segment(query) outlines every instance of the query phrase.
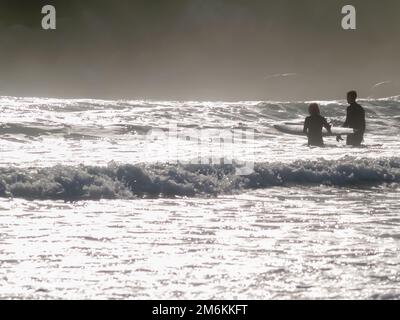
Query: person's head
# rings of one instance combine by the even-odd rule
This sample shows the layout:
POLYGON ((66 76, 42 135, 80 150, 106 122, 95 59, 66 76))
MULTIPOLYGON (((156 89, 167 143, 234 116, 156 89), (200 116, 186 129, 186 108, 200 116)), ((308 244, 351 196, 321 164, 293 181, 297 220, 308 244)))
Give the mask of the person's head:
POLYGON ((349 104, 352 104, 356 102, 357 96, 357 92, 353 90, 354 91, 349 91, 347 94, 347 100, 349 104))
POLYGON ((317 103, 313 103, 309 105, 309 109, 308 110, 310 115, 318 115, 320 114, 320 110, 318 105, 317 103))

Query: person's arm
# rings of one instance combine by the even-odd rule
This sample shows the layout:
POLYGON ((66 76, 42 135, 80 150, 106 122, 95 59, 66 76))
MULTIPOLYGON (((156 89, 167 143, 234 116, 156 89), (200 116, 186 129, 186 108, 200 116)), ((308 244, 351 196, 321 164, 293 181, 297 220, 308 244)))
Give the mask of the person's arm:
POLYGON ((350 119, 350 117, 349 106, 346 111, 346 118, 344 123, 342 127, 349 127, 350 119))
POLYGON ((365 109, 362 108, 362 132, 364 133, 366 129, 366 120, 365 109))
POLYGON ((306 118, 304 123, 303 132, 304 134, 308 134, 308 129, 309 125, 308 122, 308 118, 306 118))
POLYGON ((323 118, 323 126, 325 127, 329 134, 332 134, 331 129, 331 125, 327 122, 326 118, 323 118))
MULTIPOLYGON (((346 117, 345 121, 342 126, 343 127, 348 127, 349 125, 349 106, 346 110, 346 117)), ((337 135, 336 137, 336 141, 339 142, 344 140, 341 135, 337 135)))

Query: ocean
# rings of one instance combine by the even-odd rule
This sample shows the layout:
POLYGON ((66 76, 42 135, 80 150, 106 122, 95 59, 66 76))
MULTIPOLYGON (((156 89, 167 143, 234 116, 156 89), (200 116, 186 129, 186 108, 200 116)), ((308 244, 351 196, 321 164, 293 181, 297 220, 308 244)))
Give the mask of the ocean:
MULTIPOLYGON (((400 299, 400 139, 400 97, 359 100, 366 110, 367 130, 362 147, 349 147, 331 137, 325 137, 325 148, 309 148, 304 137, 280 133, 273 126, 278 123, 301 124, 306 116, 309 102, 240 101, 235 102, 63 99, 0 97, 0 299, 374 299, 400 299)), ((322 114, 339 127, 345 118, 346 101, 318 101, 322 114)))

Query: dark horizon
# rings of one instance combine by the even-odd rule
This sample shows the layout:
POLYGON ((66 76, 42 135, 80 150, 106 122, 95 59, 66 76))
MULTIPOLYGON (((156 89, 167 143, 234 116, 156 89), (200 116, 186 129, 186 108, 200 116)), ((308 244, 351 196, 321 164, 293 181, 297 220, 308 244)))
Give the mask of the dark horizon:
POLYGON ((0 95, 21 96, 39 96, 69 98, 183 100, 314 100, 344 99, 347 90, 356 89, 361 98, 371 96, 380 97, 400 94, 400 67, 398 62, 400 21, 397 16, 400 11, 400 2, 393 0, 378 1, 366 0, 338 1, 326 3, 317 0, 289 1, 200 0, 136 1, 87 0, 82 1, 2 0, 0 4, 0 26, 3 49, 0 54, 0 95), (46 4, 54 4, 57 10, 57 31, 45 31, 41 29, 41 7, 46 4), (357 30, 347 32, 341 28, 341 8, 348 3, 357 8, 357 30))

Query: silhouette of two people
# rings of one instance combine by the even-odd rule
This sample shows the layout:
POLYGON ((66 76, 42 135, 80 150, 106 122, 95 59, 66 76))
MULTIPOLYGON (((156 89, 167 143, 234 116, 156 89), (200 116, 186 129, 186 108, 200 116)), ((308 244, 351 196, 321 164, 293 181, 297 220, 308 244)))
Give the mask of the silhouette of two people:
MULTIPOLYGON (((347 100, 349 104, 346 113, 346 119, 342 127, 352 128, 355 133, 347 135, 346 145, 359 146, 363 140, 366 127, 365 110, 356 102, 357 98, 357 91, 351 91, 347 93, 347 100)), ((332 134, 331 130, 331 126, 324 117, 320 115, 320 110, 318 104, 312 103, 309 107, 309 112, 310 116, 306 117, 304 124, 303 132, 308 136, 308 146, 320 146, 318 147, 324 146, 322 130, 325 127, 329 134, 332 134)), ((339 134, 336 138, 337 141, 343 140, 339 134)))

